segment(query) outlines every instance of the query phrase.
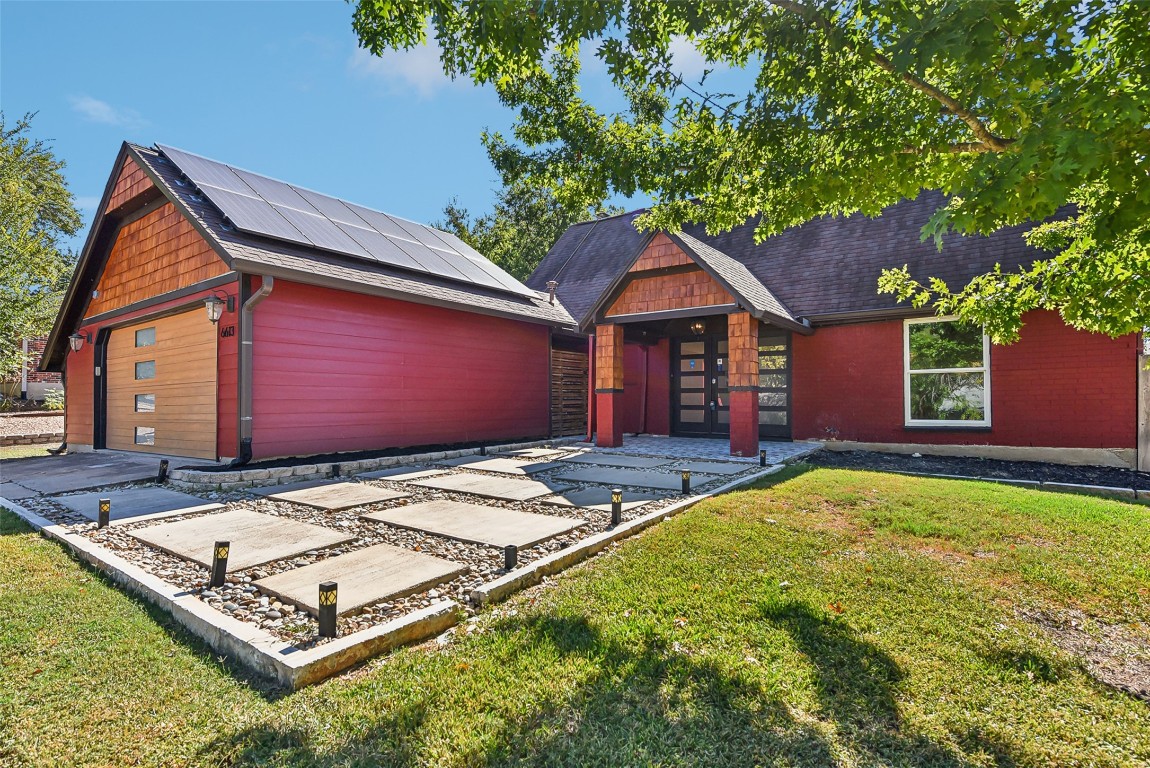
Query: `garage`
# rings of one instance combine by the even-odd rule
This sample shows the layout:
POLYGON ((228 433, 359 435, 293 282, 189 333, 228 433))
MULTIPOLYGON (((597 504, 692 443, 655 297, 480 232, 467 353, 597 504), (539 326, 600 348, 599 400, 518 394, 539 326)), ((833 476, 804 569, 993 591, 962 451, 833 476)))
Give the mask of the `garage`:
POLYGON ((206 320, 201 308, 112 330, 107 345, 106 446, 111 449, 147 452, 212 459, 216 459, 216 420, 217 370, 216 327, 206 320))

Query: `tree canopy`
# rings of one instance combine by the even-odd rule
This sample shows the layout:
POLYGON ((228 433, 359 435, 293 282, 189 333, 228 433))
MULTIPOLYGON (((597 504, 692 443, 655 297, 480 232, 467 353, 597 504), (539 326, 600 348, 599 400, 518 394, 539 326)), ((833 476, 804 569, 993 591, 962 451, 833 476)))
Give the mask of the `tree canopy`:
POLYGON ((1150 3, 1116 0, 905 0, 897 3, 872 0, 500 0, 359 0, 354 23, 362 45, 374 53, 413 46, 435 37, 446 73, 493 85, 518 118, 511 135, 485 134, 486 148, 506 181, 550 186, 563 206, 583 207, 619 194, 650 193, 658 203, 636 223, 641 227, 676 229, 686 222, 702 222, 714 233, 755 218, 760 239, 820 216, 860 213, 875 217, 884 207, 928 189, 942 190, 949 198, 922 230, 942 247, 947 233, 990 233, 1004 226, 1062 216, 1029 232, 1029 242, 1052 252, 1028 270, 1011 272, 1012 264, 959 287, 889 269, 880 280, 882 290, 982 325, 998 342, 1016 338, 1022 313, 1033 308, 1057 309, 1071 325, 1117 336, 1150 324, 1150 3), (611 112, 584 98, 582 65, 592 56, 600 59, 626 106, 611 112), (695 80, 677 71, 674 52, 686 44, 704 56, 710 70, 695 80), (748 85, 739 92, 723 92, 715 71, 741 69, 748 85))
POLYGON ((621 212, 621 210, 599 206, 579 209, 572 209, 561 204, 549 187, 533 187, 519 181, 500 190, 492 212, 475 217, 454 199, 443 208, 444 219, 431 225, 454 234, 518 279, 525 280, 539 264, 550 248, 571 224, 596 216, 621 212))
POLYGON ((0 112, 0 378, 11 376, 24 362, 18 341, 45 334, 50 330, 76 257, 61 246, 61 239, 76 234, 82 222, 62 174, 64 163, 57 159, 44 141, 29 137, 33 115, 26 115, 14 124, 7 123, 0 112))

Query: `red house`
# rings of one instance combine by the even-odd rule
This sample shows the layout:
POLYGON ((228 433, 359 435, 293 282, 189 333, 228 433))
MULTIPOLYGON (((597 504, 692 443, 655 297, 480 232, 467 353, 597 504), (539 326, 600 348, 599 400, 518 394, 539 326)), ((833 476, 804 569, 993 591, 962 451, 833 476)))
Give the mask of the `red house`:
POLYGON ((552 330, 574 328, 572 317, 546 294, 529 289, 450 234, 168 147, 123 145, 42 360, 42 370, 64 372, 67 388, 66 429, 68 450, 117 449, 240 462, 271 457, 548 436, 551 431, 550 356, 552 330))
POLYGON ((1074 330, 1052 312, 1029 312, 1019 342, 1006 346, 992 345, 979 329, 965 328, 877 293, 880 270, 906 264, 918 280, 937 275, 956 287, 999 263, 1006 270, 1028 265, 1039 255, 1021 239, 1026 227, 1008 227, 989 237, 947 237, 942 251, 920 239, 920 229, 943 198, 925 192, 870 219, 860 216, 820 219, 755 244, 752 223, 712 237, 701 228, 642 234, 632 224, 634 213, 574 225, 561 237, 527 283, 538 288, 557 282, 557 296, 590 338, 594 395, 589 401, 587 431, 601 446, 618 446, 626 433, 729 437, 732 455, 754 455, 762 439, 827 441, 828 446, 1131 466, 1150 469, 1150 378, 1145 369, 1147 351, 1135 334, 1116 339, 1074 330))

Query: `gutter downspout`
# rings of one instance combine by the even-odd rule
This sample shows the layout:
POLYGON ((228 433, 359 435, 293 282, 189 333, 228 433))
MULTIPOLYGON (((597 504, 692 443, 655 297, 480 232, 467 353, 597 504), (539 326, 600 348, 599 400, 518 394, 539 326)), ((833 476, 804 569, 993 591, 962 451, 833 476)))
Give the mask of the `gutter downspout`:
POLYGON ((22 342, 21 375, 21 400, 28 400, 28 383, 29 345, 28 340, 26 337, 22 342))
POLYGON ((237 457, 228 465, 232 468, 246 465, 252 459, 252 384, 254 361, 254 326, 253 315, 255 307, 270 295, 274 288, 274 277, 262 275, 260 288, 249 298, 243 304, 240 315, 240 341, 238 367, 239 393, 237 406, 238 416, 238 435, 239 441, 237 457))

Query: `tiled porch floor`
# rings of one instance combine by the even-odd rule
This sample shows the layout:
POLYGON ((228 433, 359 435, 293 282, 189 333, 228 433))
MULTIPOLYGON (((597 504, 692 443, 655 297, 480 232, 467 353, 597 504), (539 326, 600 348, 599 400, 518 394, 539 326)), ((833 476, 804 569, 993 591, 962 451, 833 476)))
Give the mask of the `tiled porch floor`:
MULTIPOLYGON (((645 456, 665 456, 678 459, 698 459, 758 463, 758 457, 735 457, 730 455, 730 442, 726 439, 689 438, 641 435, 624 437, 622 446, 615 448, 599 448, 587 443, 575 443, 579 447, 591 447, 598 452, 645 456)), ((818 449, 816 444, 772 441, 762 441, 759 450, 765 450, 767 465, 776 464, 804 456, 818 449)))

